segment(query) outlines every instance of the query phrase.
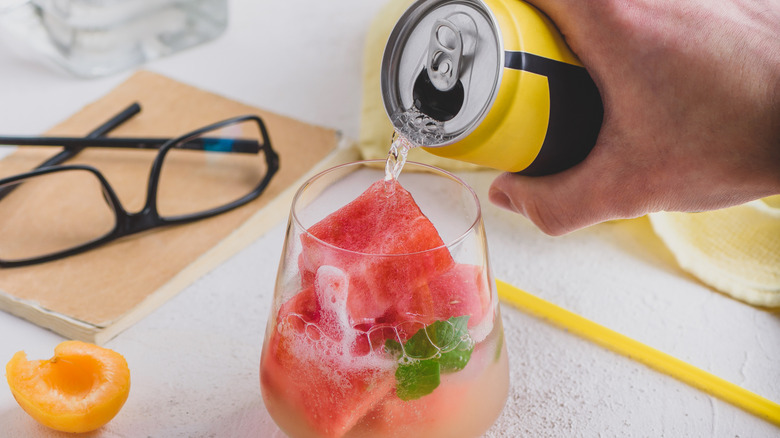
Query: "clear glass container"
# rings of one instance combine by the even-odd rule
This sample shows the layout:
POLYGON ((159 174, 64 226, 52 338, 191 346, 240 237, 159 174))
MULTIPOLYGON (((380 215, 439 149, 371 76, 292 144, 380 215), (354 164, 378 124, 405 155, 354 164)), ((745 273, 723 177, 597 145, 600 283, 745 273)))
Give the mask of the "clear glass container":
POLYGON ((479 203, 473 191, 457 177, 431 166, 407 162, 397 181, 409 192, 427 219, 406 213, 413 208, 390 189, 383 190, 384 160, 346 164, 321 173, 305 183, 294 197, 264 343, 260 369, 262 393, 269 413, 282 430, 291 438, 383 438, 412 436, 462 438, 481 436, 495 421, 505 405, 509 384, 508 362, 495 286, 488 261, 488 253, 479 203), (370 241, 379 243, 381 250, 356 251, 323 236, 334 232, 353 242, 364 233, 374 233, 370 241), (407 251, 388 250, 398 242, 407 251), (425 250, 411 249, 425 239, 425 250), (398 222, 391 211, 404 210, 398 222), (433 234, 438 245, 426 245, 433 234), (372 197, 360 195, 368 187, 372 197))
POLYGON ((0 9, 0 26, 5 38, 11 40, 13 44, 28 47, 34 52, 42 55, 74 74, 83 77, 98 77, 128 69, 153 59, 168 55, 213 39, 220 35, 227 27, 227 0, 29 0, 12 2, 0 9))

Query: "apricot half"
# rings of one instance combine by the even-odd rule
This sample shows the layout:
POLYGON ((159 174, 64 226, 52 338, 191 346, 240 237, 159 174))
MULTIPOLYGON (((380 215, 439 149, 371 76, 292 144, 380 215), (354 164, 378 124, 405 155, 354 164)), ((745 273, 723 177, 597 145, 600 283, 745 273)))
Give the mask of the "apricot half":
POLYGON ((51 359, 28 361, 24 351, 18 351, 6 365, 7 380, 14 397, 23 409, 38 422, 55 430, 67 432, 88 432, 103 426, 117 414, 127 399, 130 387, 130 375, 126 360, 117 352, 88 343, 77 341, 65 341, 55 347, 55 354, 51 359))

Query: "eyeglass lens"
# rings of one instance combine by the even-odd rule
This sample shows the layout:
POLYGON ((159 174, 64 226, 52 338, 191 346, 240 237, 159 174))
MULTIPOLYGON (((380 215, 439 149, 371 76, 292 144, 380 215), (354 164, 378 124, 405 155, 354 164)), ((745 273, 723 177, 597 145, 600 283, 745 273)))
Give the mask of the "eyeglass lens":
POLYGON ((246 196, 255 190, 267 173, 266 158, 263 153, 226 153, 238 142, 253 144, 257 146, 264 144, 260 129, 256 121, 250 119, 212 130, 187 138, 180 142, 166 154, 162 164, 157 195, 157 209, 161 217, 167 218, 200 213, 230 204, 246 196), (181 146, 194 143, 202 144, 205 150, 196 150, 186 149, 181 146))
POLYGON ((11 261, 37 257, 54 253, 83 245, 104 236, 115 228, 116 218, 113 208, 103 193, 103 187, 96 175, 89 171, 77 169, 70 169, 62 171, 35 176, 0 187, 0 191, 7 186, 13 186, 13 190, 8 191, 0 202, 0 259, 11 261))

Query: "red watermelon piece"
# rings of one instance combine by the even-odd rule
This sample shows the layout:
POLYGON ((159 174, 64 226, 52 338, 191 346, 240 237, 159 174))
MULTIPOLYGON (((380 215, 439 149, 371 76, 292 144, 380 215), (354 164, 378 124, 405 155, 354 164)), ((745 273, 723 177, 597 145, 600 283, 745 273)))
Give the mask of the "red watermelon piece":
POLYGON ((391 391, 367 416, 367 430, 372 430, 376 435, 399 436, 424 436, 426 431, 440 429, 442 424, 452 424, 458 422, 461 417, 472 414, 463 410, 469 401, 467 388, 463 385, 444 383, 430 394, 415 400, 402 400, 396 396, 395 391, 391 391))
POLYGON ((334 360, 314 354, 298 355, 300 349, 315 350, 323 345, 304 338, 277 334, 272 338, 269 352, 263 358, 261 377, 268 398, 274 399, 275 403, 267 403, 269 407, 279 404, 285 406, 289 412, 276 417, 283 428, 300 429, 300 425, 282 423, 289 418, 290 412, 310 430, 316 431, 317 436, 336 438, 344 436, 394 387, 394 370, 368 366, 359 366, 351 370, 334 360))
POLYGON ((484 275, 484 271, 480 266, 464 264, 455 264, 449 270, 429 280, 428 285, 434 304, 434 314, 436 320, 445 320, 451 317, 470 315, 467 327, 471 328, 479 324, 491 308, 491 290, 484 275))
POLYGON ((309 234, 302 236, 303 248, 299 262, 304 284, 311 281, 312 276, 320 266, 327 265, 338 267, 348 274, 350 284, 347 302, 351 320, 356 324, 412 320, 429 323, 433 321, 434 301, 427 286, 428 279, 450 269, 454 262, 444 243, 433 225, 421 211, 410 194, 396 180, 388 183, 380 179, 356 199, 309 228, 309 234))
POLYGON ((348 285, 346 275, 337 268, 325 266, 317 271, 313 287, 302 290, 282 305, 277 317, 277 324, 263 358, 261 378, 269 397, 278 400, 304 418, 310 428, 322 436, 335 438, 343 436, 394 387, 394 362, 388 358, 380 356, 379 352, 357 355, 353 352, 357 331, 346 324, 346 293, 348 285))

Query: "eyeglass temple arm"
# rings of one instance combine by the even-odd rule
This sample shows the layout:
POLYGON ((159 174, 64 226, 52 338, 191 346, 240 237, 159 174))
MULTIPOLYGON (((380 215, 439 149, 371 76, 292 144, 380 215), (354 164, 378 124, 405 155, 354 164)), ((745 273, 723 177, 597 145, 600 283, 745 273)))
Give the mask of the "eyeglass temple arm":
MULTIPOLYGON (((87 133, 86 138, 99 138, 104 136, 141 111, 141 107, 137 102, 132 104, 88 134, 87 133)), ((71 158, 80 152, 84 147, 67 147, 35 168, 39 169, 59 164, 71 158)), ((0 143, 1 144, 8 144, 6 143, 0 143)))
MULTIPOLYGON (((133 103, 108 121, 84 137, 62 137, 0 136, 0 145, 29 146, 61 146, 66 148, 37 167, 41 168, 59 164, 74 156, 87 147, 98 147, 144 149, 159 149, 162 145, 171 140, 170 138, 108 138, 102 137, 139 112, 141 108, 138 103, 133 103)), ((248 139, 224 139, 204 137, 190 140, 178 146, 179 149, 258 154, 262 148, 256 140, 248 139)))
MULTIPOLYGON (((113 137, 109 138, 77 137, 18 137, 0 136, 0 145, 31 146, 62 146, 67 149, 60 153, 68 158, 87 147, 98 147, 140 149, 158 149, 171 139, 167 138, 127 138, 113 137)), ((204 137, 190 140, 178 146, 179 149, 196 150, 202 150, 214 152, 246 153, 257 154, 262 148, 258 141, 250 139, 228 139, 204 137)), ((56 160, 52 164, 47 161, 47 165, 58 164, 65 160, 56 160)), ((57 154, 49 162, 61 155, 57 154)))
MULTIPOLYGON (((126 148, 133 149, 158 149, 171 139, 167 138, 114 137, 106 138, 74 137, 23 137, 0 136, 0 145, 29 146, 62 146, 67 148, 64 152, 73 150, 78 151, 88 147, 126 148)), ((258 141, 250 139, 234 139, 210 138, 206 137, 191 140, 178 146, 179 149, 212 151, 216 152, 249 153, 257 154, 262 148, 258 141)))
MULTIPOLYGON (((86 137, 92 139, 102 137, 120 125, 142 110, 138 103, 133 103, 122 111, 109 120, 105 122, 97 128, 89 133, 86 137)), ((40 169, 59 164, 78 154, 84 147, 74 147, 72 148, 67 148, 48 159, 35 168, 40 169)), ((16 185, 7 186, 0 189, 0 200, 8 195, 11 191, 15 189, 16 185)))

